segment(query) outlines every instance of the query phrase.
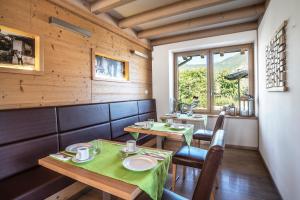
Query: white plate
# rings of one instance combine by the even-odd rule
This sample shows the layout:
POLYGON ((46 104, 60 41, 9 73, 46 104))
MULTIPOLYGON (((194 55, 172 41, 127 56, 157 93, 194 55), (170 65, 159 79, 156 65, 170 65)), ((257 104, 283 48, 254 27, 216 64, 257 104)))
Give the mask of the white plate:
POLYGON ((175 130, 184 130, 185 128, 185 126, 183 125, 174 124, 169 127, 175 130))
POLYGON ((88 159, 84 160, 80 160, 76 159, 75 155, 72 159, 73 162, 76 163, 83 163, 88 162, 94 159, 94 156, 90 156, 88 159))
POLYGON ((140 126, 145 126, 146 122, 137 122, 133 125, 140 126))
POLYGON ((70 145, 66 147, 65 151, 69 152, 70 153, 75 153, 75 154, 77 153, 77 149, 81 147, 88 147, 88 148, 92 147, 92 144, 88 143, 79 143, 71 145, 70 145))
POLYGON ((165 116, 176 116, 176 114, 172 114, 168 113, 169 114, 165 114, 165 116))
POLYGON ((123 166, 127 169, 133 171, 144 171, 149 170, 153 168, 157 165, 157 160, 154 158, 149 156, 141 155, 137 155, 135 156, 127 157, 123 162, 123 166))
POLYGON ((123 152, 129 154, 134 154, 138 153, 140 149, 137 147, 136 146, 135 151, 131 152, 130 153, 127 149, 127 147, 124 147, 120 150, 123 152))

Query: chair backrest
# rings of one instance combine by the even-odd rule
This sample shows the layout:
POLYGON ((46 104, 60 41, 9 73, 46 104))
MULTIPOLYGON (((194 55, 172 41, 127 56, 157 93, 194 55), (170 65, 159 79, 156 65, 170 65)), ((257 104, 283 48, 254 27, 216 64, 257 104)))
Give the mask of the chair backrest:
POLYGON ((223 157, 224 147, 225 146, 224 141, 224 130, 218 130, 214 136, 212 142, 210 146, 200 175, 193 195, 193 200, 209 200, 211 192, 214 186, 214 182, 220 165, 223 157))
POLYGON ((217 120, 215 124, 215 126, 213 130, 214 135, 219 129, 222 129, 224 122, 225 115, 225 111, 222 111, 218 116, 217 120))

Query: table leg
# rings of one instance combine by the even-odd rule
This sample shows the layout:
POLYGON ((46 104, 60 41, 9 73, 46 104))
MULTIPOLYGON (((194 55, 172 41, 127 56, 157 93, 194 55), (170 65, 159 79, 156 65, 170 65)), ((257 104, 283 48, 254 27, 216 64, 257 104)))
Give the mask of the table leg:
POLYGON ((161 136, 157 136, 156 139, 156 145, 158 149, 163 149, 163 143, 162 145, 163 141, 163 137, 161 136))

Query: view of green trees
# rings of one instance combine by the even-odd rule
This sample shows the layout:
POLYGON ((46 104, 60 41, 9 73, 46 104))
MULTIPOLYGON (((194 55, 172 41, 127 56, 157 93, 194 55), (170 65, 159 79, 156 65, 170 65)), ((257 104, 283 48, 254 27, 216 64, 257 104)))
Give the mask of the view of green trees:
POLYGON ((200 103, 199 107, 204 108, 208 107, 207 106, 207 72, 206 68, 197 68, 199 69, 195 69, 187 70, 189 69, 181 70, 180 70, 178 82, 178 94, 179 100, 181 103, 190 104, 192 103, 192 100, 193 96, 198 96, 199 98, 200 103))
MULTIPOLYGON (((185 65, 179 68, 178 83, 178 99, 181 103, 190 104, 192 101, 193 96, 198 96, 200 101, 199 108, 207 109, 207 66, 189 67, 185 65)), ((233 104, 238 105, 238 88, 237 81, 233 81, 225 79, 225 76, 232 72, 237 66, 241 66, 241 62, 243 62, 239 56, 234 56, 229 59, 225 60, 219 64, 214 73, 214 82, 213 86, 214 98, 214 107, 216 110, 222 108, 223 106, 233 104)), ((248 90, 248 79, 241 79, 241 95, 247 94, 248 90)))

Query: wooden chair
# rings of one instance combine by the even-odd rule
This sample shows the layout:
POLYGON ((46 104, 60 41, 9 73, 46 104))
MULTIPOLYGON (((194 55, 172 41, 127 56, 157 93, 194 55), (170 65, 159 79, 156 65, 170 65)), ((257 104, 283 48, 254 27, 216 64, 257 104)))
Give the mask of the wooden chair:
MULTIPOLYGON (((186 167, 190 167, 195 168, 202 169, 207 156, 209 150, 204 149, 196 147, 185 145, 187 146, 183 146, 173 155, 172 160, 172 174, 173 172, 172 179, 172 189, 174 190, 176 182, 177 172, 177 165, 180 165, 186 167)), ((219 129, 215 134, 214 133, 213 139, 210 145, 209 149, 214 145, 216 141, 215 140, 219 139, 220 135, 224 136, 224 130, 219 129)), ((185 169, 183 172, 183 178, 185 175, 185 169)))
POLYGON ((213 130, 209 130, 201 129, 197 130, 193 135, 193 139, 199 141, 199 148, 200 146, 200 141, 207 141, 211 142, 213 136, 218 130, 223 128, 223 125, 225 116, 225 112, 223 110, 219 115, 216 122, 213 130))
MULTIPOLYGON (((214 200, 214 181, 216 177, 219 167, 222 161, 224 150, 224 130, 219 130, 215 135, 210 146, 205 159, 204 163, 203 163, 201 172, 194 191, 193 195, 192 200, 214 200)), ((186 198, 179 195, 169 190, 164 189, 162 200, 187 200, 186 198)), ((150 199, 144 192, 135 200, 146 200, 150 199)))

